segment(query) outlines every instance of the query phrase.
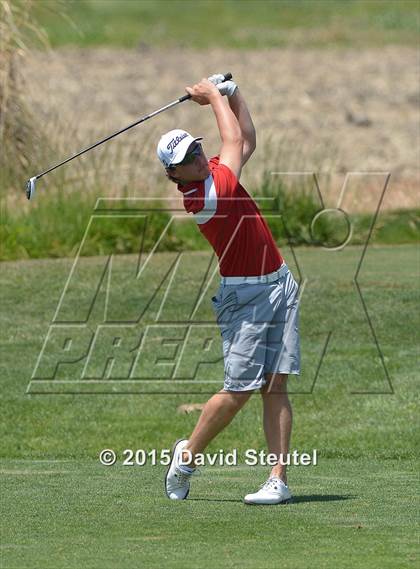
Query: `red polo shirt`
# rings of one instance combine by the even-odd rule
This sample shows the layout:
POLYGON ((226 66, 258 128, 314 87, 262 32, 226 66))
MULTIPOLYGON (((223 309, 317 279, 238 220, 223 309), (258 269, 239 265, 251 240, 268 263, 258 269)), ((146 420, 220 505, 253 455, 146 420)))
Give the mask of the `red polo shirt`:
POLYGON ((213 247, 219 259, 220 275, 225 276, 258 276, 270 273, 278 269, 283 261, 269 228, 252 198, 241 185, 231 169, 223 164, 219 164, 219 155, 209 160, 210 175, 206 180, 199 182, 193 182, 183 186, 178 185, 178 189, 183 193, 184 208, 188 212, 193 214, 201 232, 213 247))

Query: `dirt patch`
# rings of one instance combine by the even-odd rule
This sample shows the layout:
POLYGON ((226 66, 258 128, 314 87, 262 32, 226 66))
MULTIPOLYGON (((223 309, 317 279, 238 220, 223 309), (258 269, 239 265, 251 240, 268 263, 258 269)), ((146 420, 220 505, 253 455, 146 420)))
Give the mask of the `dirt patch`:
MULTIPOLYGON (((330 177, 332 182, 325 186, 330 203, 336 200, 347 172, 391 172, 391 178, 384 204, 385 208, 414 207, 419 171, 419 93, 418 84, 419 56, 415 49, 402 46, 364 50, 308 50, 276 49, 260 51, 211 50, 199 53, 188 49, 158 50, 65 49, 47 53, 34 53, 22 70, 29 83, 28 100, 56 140, 57 155, 50 158, 53 163, 172 100, 183 93, 183 87, 195 79, 216 71, 232 71, 249 104, 258 133, 258 149, 242 174, 245 187, 254 188, 260 183, 264 171, 301 172, 319 172, 320 179, 330 177)), ((119 141, 126 151, 108 165, 115 177, 126 171, 134 196, 163 187, 162 172, 155 155, 155 146, 160 134, 171 128, 182 127, 204 137, 207 156, 218 152, 218 134, 211 110, 188 102, 123 135, 119 141)), ((369 190, 383 174, 365 175, 353 199, 356 208, 371 211, 377 204, 377 192, 369 190)), ((67 166, 77 172, 77 163, 67 166)), ((109 183, 109 194, 114 191, 109 183)))

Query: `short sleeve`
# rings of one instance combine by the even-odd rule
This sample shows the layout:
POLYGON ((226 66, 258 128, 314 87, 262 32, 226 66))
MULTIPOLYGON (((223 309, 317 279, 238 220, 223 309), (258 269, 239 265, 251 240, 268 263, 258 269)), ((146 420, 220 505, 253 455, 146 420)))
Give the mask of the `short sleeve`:
POLYGON ((238 180, 234 174, 229 167, 224 164, 219 164, 212 170, 212 174, 216 190, 217 198, 231 198, 235 196, 239 184, 238 180))

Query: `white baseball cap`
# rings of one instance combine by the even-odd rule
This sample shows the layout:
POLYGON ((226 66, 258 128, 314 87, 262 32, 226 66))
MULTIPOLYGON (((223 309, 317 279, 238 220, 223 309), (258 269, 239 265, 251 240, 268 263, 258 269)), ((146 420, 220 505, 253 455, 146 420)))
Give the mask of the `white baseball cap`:
POLYGON ((163 165, 167 168, 172 165, 180 164, 184 158, 191 143, 202 140, 202 137, 197 137, 195 138, 190 134, 184 130, 180 129, 175 129, 168 132, 161 137, 157 147, 157 154, 163 165))

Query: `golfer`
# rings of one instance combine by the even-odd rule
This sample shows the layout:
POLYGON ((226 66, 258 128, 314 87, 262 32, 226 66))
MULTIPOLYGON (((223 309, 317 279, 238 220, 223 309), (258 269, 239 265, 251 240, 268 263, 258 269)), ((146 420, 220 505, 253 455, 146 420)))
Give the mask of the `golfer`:
POLYGON ((215 75, 185 89, 197 104, 212 106, 221 138, 221 147, 219 155, 207 160, 200 143, 201 137, 195 137, 179 128, 161 136, 157 149, 158 156, 165 169, 167 177, 175 183, 182 194, 186 211, 192 214, 201 232, 210 243, 218 256, 221 279, 220 287, 212 302, 223 341, 224 369, 224 388, 208 400, 190 437, 176 441, 165 480, 166 495, 172 500, 187 499, 195 466, 194 459, 232 420, 257 389, 261 392, 263 406, 263 425, 269 452, 283 458, 272 469, 267 480, 257 492, 244 496, 246 504, 276 504, 289 501, 291 497, 287 482, 285 461, 289 448, 292 423, 292 411, 287 392, 288 374, 299 374, 300 364, 298 321, 298 286, 280 254, 269 229, 256 204, 239 182, 242 169, 257 146, 255 129, 244 99, 234 81, 224 81, 223 75, 215 75))

